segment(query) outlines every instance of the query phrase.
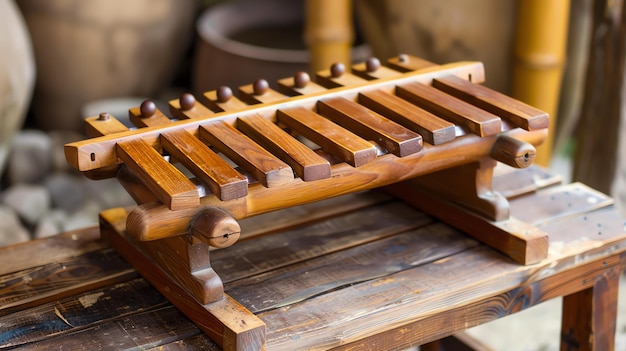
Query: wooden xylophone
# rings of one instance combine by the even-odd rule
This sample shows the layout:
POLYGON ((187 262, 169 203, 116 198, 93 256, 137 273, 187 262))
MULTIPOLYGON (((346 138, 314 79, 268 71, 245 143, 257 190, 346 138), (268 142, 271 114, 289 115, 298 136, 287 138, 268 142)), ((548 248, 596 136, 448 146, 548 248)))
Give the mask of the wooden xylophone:
MULTIPOLYGON (((385 66, 373 58, 347 69, 339 63, 317 73, 313 81, 304 71, 278 81, 275 90, 264 79, 238 88, 237 96, 227 86, 195 96, 187 94, 169 102, 169 116, 149 100, 129 110, 131 129, 107 113, 86 119, 88 139, 65 145, 67 162, 93 179, 116 177, 138 204, 135 209, 106 211, 101 214, 102 235, 143 274, 153 281, 171 280, 204 308, 224 298, 221 282, 209 264, 209 248, 231 246, 240 236, 239 219, 288 207, 373 188, 384 187, 391 193, 457 226, 524 264, 534 263, 547 256, 547 237, 532 227, 510 218, 506 199, 491 190, 492 171, 498 161, 519 168, 529 166, 535 157, 535 147, 546 139, 549 118, 546 113, 481 85, 485 78, 483 65, 477 61, 438 65, 406 54, 388 60, 385 66)), ((177 298, 169 287, 164 293, 174 302, 177 298)), ((178 307, 184 310, 187 302, 179 302, 178 307)))

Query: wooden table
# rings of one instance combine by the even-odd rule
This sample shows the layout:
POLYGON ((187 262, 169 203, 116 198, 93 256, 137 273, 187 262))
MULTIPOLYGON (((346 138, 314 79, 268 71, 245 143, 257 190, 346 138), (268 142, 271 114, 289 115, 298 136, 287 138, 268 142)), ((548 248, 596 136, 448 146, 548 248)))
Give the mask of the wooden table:
MULTIPOLYGON (((611 199, 580 184, 550 186, 557 178, 534 166, 518 172, 505 172, 495 177, 495 187, 511 198, 512 216, 531 223, 550 234, 549 258, 538 264, 523 266, 445 224, 379 192, 360 193, 242 220, 245 237, 232 247, 211 252, 213 265, 224 281, 226 292, 253 312, 267 324, 267 350, 317 350, 334 348, 341 350, 396 350, 420 344, 436 350, 434 341, 530 307, 554 297, 563 296, 562 350, 613 350, 619 277, 626 262, 626 223, 613 206, 611 199)), ((97 228, 89 228, 0 249, 0 348, 94 350, 98 349, 213 350, 220 349, 100 239, 97 228)))

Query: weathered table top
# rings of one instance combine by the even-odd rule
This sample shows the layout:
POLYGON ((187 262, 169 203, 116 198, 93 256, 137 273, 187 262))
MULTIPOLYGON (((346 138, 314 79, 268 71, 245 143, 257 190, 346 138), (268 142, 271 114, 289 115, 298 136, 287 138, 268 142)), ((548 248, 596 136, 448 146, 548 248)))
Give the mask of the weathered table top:
MULTIPOLYGON (((549 257, 539 264, 523 266, 441 222, 381 193, 371 192, 347 196, 242 220, 244 237, 231 248, 212 251, 211 263, 224 282, 226 292, 258 316, 267 326, 267 349, 288 350, 342 348, 387 349, 392 346, 398 348, 431 341, 512 313, 554 297, 571 294, 593 286, 597 272, 620 272, 626 261, 626 223, 613 206, 611 199, 580 184, 552 185, 555 177, 535 167, 514 173, 504 172, 495 178, 495 187, 510 198, 512 216, 535 225, 550 235, 549 257), (519 194, 545 187, 535 192, 519 194)), ((0 348, 21 346, 26 349, 136 349, 215 350, 220 349, 99 238, 98 228, 89 228, 0 249, 0 348)))

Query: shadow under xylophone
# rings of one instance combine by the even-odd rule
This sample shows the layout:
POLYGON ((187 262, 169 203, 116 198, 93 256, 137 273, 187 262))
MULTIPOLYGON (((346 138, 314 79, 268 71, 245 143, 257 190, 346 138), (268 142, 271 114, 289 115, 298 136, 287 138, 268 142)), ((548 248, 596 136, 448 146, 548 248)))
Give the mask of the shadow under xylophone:
MULTIPOLYGON (((547 235, 509 216, 507 200, 491 190, 492 173, 497 161, 519 168, 530 166, 534 158, 535 147, 546 139, 549 118, 546 113, 481 85, 484 80, 484 66, 476 61, 439 65, 408 55, 399 55, 383 66, 374 58, 353 66, 349 73, 341 63, 317 73, 314 83, 304 71, 279 81, 275 91, 263 79, 238 88, 238 97, 227 87, 204 93, 196 99, 189 93, 169 102, 171 118, 149 101, 129 110, 130 120, 138 128, 129 128, 106 113, 85 120, 90 139, 67 144, 65 150, 67 162, 93 179, 116 177, 138 204, 133 210, 115 209, 101 213, 102 235, 147 278, 157 270, 158 279, 171 280, 206 308, 224 297, 222 284, 209 263, 209 247, 228 247, 240 237, 238 219, 349 193, 385 186, 389 192, 471 234, 523 264, 535 263, 547 256, 547 235)), ((184 311, 187 303, 166 290, 165 295, 184 311)))

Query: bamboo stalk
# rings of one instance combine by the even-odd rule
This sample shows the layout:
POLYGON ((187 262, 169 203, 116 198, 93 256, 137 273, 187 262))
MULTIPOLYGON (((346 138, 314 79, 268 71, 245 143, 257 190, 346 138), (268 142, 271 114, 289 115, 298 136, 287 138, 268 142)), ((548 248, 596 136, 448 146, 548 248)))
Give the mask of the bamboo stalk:
POLYGON ((549 113, 551 120, 549 135, 545 143, 538 148, 536 163, 547 167, 551 158, 552 141, 555 128, 561 81, 565 63, 565 58, 570 0, 525 0, 518 2, 518 12, 514 55, 515 59, 513 75, 513 88, 512 95, 518 99, 549 113))
POLYGON ((310 68, 311 72, 316 72, 324 69, 328 69, 333 63, 343 63, 346 67, 350 67, 351 59, 350 55, 352 44, 354 37, 354 30, 352 20, 352 0, 306 0, 306 9, 305 40, 308 46, 311 57, 310 68))

